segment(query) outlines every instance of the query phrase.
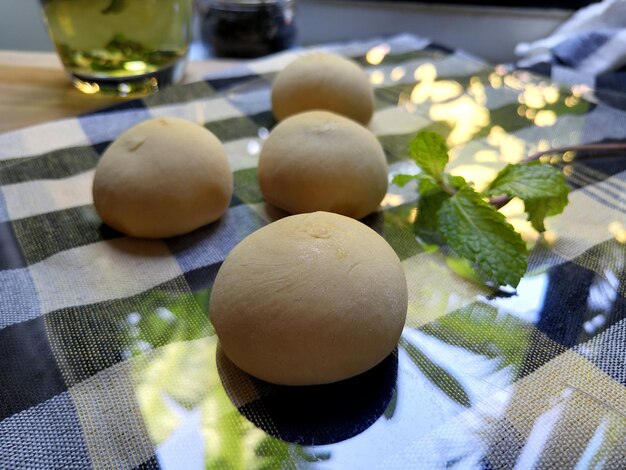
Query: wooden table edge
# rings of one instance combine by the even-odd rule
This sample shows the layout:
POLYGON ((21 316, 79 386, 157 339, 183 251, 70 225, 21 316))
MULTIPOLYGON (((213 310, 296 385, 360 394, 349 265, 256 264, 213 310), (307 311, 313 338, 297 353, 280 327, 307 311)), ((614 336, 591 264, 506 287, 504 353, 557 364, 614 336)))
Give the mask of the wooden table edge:
MULTIPOLYGON (((39 52, 0 50, 0 134, 49 121, 71 117, 122 102, 124 98, 85 95, 73 87, 57 55, 51 52, 39 52)), ((240 64, 240 61, 211 59, 211 60, 192 61, 188 63, 182 83, 190 83, 200 80, 209 73, 225 69, 240 64)))

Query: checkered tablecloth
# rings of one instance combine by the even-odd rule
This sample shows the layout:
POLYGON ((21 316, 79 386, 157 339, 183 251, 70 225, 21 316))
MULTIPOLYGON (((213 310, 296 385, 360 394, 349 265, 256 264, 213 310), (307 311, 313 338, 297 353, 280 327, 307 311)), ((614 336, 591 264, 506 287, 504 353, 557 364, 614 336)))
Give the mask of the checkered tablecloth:
MULTIPOLYGON (((390 187, 379 212, 363 220, 384 236, 401 258, 409 288, 408 318, 398 350, 372 371, 345 382, 321 387, 290 388, 267 385, 242 373, 223 357, 207 314, 212 283, 223 259, 242 238, 284 214, 264 203, 255 175, 260 147, 275 123, 270 110, 270 85, 273 77, 298 51, 251 62, 190 85, 178 87, 104 111, 0 135, 0 468, 321 468, 325 469, 370 468, 626 468, 626 157, 565 153, 558 161, 571 186, 570 204, 562 215, 548 220, 548 231, 539 238, 514 203, 503 209, 533 247, 528 273, 513 296, 498 296, 464 277, 462 264, 440 252, 425 252, 414 239, 412 223, 416 216, 415 187, 390 187), (221 220, 185 236, 151 241, 128 238, 102 224, 91 203, 93 169, 106 146, 132 124, 163 114, 202 123, 224 142, 235 178, 233 202, 221 220)), ((427 128, 443 133, 451 146, 452 168, 480 186, 504 166, 538 150, 581 143, 625 140, 626 112, 597 101, 586 87, 562 88, 534 75, 491 66, 459 52, 444 50, 416 37, 398 36, 390 39, 335 46, 334 51, 353 57, 366 68, 376 95, 376 111, 370 127, 383 144, 392 174, 418 171, 407 155, 407 143, 417 130, 427 128)))

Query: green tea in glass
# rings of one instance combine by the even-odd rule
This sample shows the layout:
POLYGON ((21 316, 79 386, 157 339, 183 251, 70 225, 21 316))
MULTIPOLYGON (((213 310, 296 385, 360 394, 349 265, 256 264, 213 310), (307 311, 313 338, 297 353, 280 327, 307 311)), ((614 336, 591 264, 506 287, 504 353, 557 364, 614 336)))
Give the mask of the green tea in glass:
POLYGON ((59 55, 75 86, 85 93, 99 93, 121 95, 144 94, 156 91, 161 87, 174 83, 182 77, 191 36, 191 23, 193 8, 193 0, 40 0, 50 35, 59 55))

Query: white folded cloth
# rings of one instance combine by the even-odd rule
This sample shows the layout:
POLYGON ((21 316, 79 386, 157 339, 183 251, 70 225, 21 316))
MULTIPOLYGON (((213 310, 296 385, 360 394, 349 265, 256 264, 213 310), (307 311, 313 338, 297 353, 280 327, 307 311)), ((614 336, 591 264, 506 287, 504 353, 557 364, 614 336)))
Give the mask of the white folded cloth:
POLYGON ((531 67, 536 63, 556 62, 570 67, 585 74, 596 75, 616 70, 626 65, 626 0, 606 0, 579 10, 560 26, 548 37, 528 43, 519 43, 514 52, 522 58, 516 64, 520 67, 531 67))

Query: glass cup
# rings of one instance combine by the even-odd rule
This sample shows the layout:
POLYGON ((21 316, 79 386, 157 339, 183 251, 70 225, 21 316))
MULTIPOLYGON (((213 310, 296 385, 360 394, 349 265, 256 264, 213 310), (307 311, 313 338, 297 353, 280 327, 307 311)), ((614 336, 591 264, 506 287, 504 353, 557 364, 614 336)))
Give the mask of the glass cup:
POLYGON ((193 11, 193 0, 40 0, 49 33, 59 55, 75 86, 84 93, 118 95, 145 94, 157 91, 162 87, 180 80, 183 74, 192 33, 191 23, 193 11))

